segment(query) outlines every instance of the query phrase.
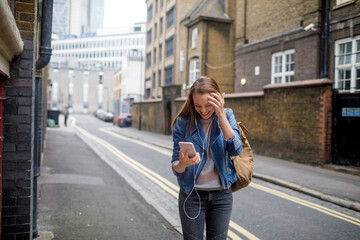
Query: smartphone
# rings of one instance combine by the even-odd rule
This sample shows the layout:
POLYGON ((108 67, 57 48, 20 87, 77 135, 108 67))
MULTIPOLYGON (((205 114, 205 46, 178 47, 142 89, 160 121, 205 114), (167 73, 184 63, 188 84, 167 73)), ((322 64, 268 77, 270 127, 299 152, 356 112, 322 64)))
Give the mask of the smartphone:
POLYGON ((185 153, 186 150, 188 150, 188 155, 189 157, 193 157, 197 154, 196 153, 193 143, 189 142, 179 142, 179 145, 183 153, 185 153))

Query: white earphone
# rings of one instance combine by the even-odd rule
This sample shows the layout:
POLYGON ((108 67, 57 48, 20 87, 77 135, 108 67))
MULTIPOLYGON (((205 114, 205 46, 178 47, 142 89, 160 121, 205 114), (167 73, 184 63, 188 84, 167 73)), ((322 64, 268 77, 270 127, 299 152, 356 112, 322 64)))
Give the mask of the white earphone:
MULTIPOLYGON (((199 166, 195 174, 195 167, 194 165, 193 172, 193 177, 194 181, 193 186, 190 192, 184 201, 183 206, 183 210, 185 214, 189 219, 194 220, 199 217, 201 210, 201 198, 195 187, 196 181, 196 176, 200 168, 199 166), (187 213, 185 207, 186 202, 194 190, 194 188, 199 200, 199 209, 197 215, 194 217, 190 217, 187 213)), ((203 140, 200 135, 200 132, 198 127, 196 115, 195 116, 195 124, 197 131, 199 137, 202 143, 202 153, 199 164, 200 164, 204 156, 205 148, 205 139, 203 140)), ((210 132, 210 130, 212 126, 213 121, 215 117, 213 116, 211 121, 208 127, 207 132, 204 136, 205 138, 210 132)))

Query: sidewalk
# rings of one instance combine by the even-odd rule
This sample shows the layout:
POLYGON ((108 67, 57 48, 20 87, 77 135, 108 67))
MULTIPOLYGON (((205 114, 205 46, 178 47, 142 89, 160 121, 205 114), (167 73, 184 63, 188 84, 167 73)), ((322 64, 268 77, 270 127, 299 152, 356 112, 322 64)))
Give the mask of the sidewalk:
POLYGON ((47 128, 45 153, 39 180, 39 198, 37 216, 37 228, 40 235, 37 240, 65 239, 70 240, 107 239, 111 240, 126 239, 182 239, 181 235, 166 221, 162 215, 147 203, 138 191, 131 186, 97 155, 76 133, 72 127, 64 127, 62 118, 60 118, 60 128, 47 128))
MULTIPOLYGON (((318 198, 353 210, 360 211, 360 170, 356 169, 339 166, 329 165, 323 167, 311 166, 288 161, 264 156, 254 155, 254 177, 266 181, 292 189, 318 198)), ((172 136, 163 135, 147 131, 140 131, 135 128, 131 127, 129 128, 112 128, 112 131, 124 135, 128 137, 138 139, 168 149, 172 150, 172 136)))

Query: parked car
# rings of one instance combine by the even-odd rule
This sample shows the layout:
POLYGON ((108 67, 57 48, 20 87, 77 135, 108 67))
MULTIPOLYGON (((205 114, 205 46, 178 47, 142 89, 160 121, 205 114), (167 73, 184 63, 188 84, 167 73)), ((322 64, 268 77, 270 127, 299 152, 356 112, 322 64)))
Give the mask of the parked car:
POLYGON ((113 113, 105 111, 106 110, 101 109, 97 109, 94 113, 94 116, 106 122, 113 122, 114 117, 113 113))
POLYGON ((113 124, 118 126, 121 127, 130 127, 132 123, 132 115, 129 113, 120 113, 120 115, 118 115, 118 116, 114 118, 113 124))
POLYGON ((97 109, 94 114, 94 116, 100 119, 101 119, 101 117, 105 111, 102 109, 97 109))
POLYGON ((113 113, 109 112, 105 112, 104 117, 103 115, 103 120, 106 122, 113 122, 114 117, 113 113))

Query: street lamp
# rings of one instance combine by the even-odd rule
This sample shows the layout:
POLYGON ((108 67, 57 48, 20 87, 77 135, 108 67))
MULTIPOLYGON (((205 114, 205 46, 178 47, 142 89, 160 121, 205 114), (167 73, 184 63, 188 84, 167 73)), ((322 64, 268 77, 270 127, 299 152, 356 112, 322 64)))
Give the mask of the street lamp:
POLYGON ((142 79, 143 81, 142 76, 142 66, 143 58, 142 51, 138 49, 132 49, 133 53, 134 52, 140 53, 140 90, 139 97, 140 95, 139 109, 139 130, 141 130, 141 123, 142 107, 142 79))

